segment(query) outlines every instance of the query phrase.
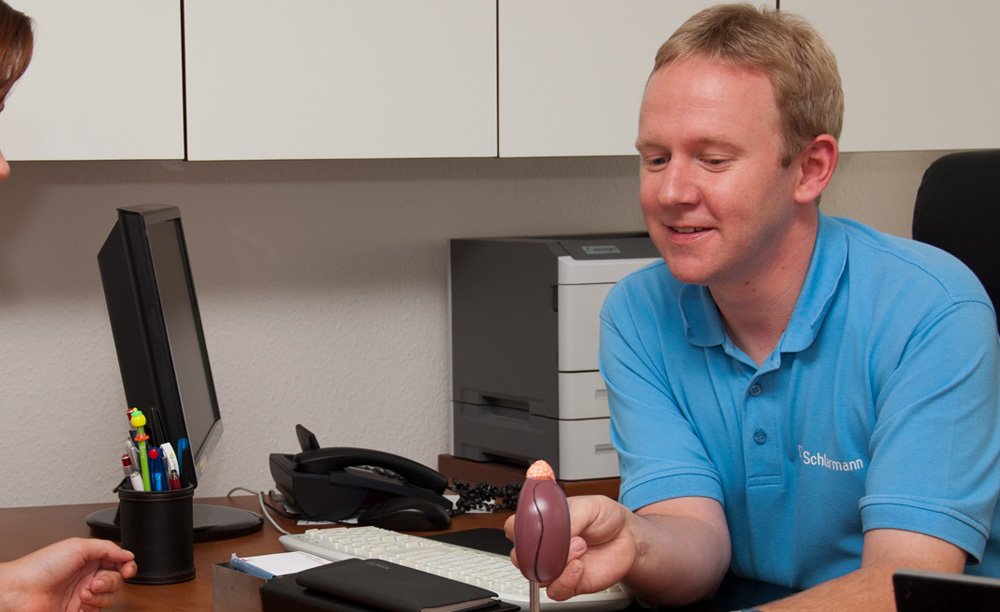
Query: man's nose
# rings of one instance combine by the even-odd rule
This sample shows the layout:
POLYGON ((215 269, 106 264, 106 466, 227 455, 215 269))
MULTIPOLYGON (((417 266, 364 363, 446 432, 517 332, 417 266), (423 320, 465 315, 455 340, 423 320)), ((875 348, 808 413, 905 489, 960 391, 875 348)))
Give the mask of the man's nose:
POLYGON ((661 181, 657 195, 659 203, 663 206, 688 205, 697 203, 698 190, 694 174, 697 170, 688 163, 682 160, 673 160, 666 165, 661 174, 661 181))

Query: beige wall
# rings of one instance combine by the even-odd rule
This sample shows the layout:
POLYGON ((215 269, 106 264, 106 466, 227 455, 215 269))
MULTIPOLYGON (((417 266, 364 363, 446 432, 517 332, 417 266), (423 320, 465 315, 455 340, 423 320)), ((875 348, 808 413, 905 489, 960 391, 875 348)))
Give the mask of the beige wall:
MULTIPOLYGON (((214 466, 199 486, 198 496, 223 495, 232 487, 270 488, 267 453, 295 450, 294 424, 307 424, 325 445, 365 446, 394 451, 433 466, 438 453, 450 451, 449 356, 447 317, 447 240, 452 237, 635 230, 643 227, 636 200, 636 158, 606 158, 202 163, 166 162, 14 163, 12 179, 0 188, 0 412, 5 427, 0 439, 4 507, 113 500, 111 489, 120 477, 118 459, 125 436, 124 403, 95 256, 114 220, 116 207, 157 201, 181 207, 226 430, 214 466)), ((846 155, 822 206, 830 213, 858 218, 892 233, 908 235, 913 198, 924 168, 939 152, 846 155)))

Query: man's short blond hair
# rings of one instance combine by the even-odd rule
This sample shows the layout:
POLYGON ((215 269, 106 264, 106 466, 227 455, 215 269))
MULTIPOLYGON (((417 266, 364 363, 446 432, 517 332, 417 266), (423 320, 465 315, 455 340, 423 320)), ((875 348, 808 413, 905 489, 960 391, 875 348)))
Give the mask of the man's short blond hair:
POLYGON ((730 67, 762 71, 770 77, 782 125, 783 153, 781 163, 787 166, 810 140, 821 134, 829 134, 839 139, 843 122, 844 102, 841 80, 834 54, 816 30, 802 18, 792 14, 745 4, 727 4, 705 9, 688 19, 659 49, 656 55, 653 72, 670 63, 685 58, 697 58, 719 62, 730 67))

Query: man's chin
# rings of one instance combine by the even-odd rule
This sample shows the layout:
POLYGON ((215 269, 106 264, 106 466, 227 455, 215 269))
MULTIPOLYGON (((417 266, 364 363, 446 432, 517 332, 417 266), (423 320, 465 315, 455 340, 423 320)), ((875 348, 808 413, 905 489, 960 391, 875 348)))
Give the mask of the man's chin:
POLYGON ((670 259, 664 258, 666 264, 672 275, 679 281, 686 284, 705 286, 710 285, 711 273, 702 267, 686 265, 682 262, 671 261, 670 259))

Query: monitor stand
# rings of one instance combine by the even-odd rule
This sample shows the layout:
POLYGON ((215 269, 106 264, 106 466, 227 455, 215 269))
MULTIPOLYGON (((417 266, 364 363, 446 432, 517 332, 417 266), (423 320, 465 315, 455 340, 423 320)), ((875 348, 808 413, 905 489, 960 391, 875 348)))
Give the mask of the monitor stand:
MULTIPOLYGON (((193 528, 194 542, 200 542, 233 538, 259 531, 262 527, 264 517, 254 512, 234 507, 204 504, 194 502, 193 507, 193 528)), ((115 507, 91 513, 86 520, 92 536, 99 538, 120 541, 120 528, 117 521, 119 508, 115 507)))

